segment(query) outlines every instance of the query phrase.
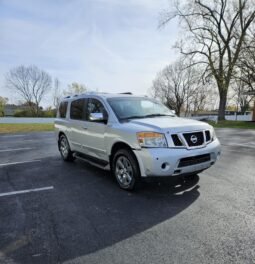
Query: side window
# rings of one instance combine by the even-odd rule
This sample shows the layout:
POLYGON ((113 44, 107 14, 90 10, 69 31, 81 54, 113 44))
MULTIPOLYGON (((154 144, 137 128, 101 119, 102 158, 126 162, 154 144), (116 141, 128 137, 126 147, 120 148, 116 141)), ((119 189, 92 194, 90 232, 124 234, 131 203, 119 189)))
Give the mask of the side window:
POLYGON ((59 108, 59 112, 58 116, 61 118, 66 118, 66 115, 68 102, 61 102, 59 108))
MULTIPOLYGON (((93 113, 101 113, 103 117, 103 118, 105 121, 108 117, 107 111, 105 109, 103 105, 99 100, 91 98, 91 99, 88 100, 87 107, 87 118, 85 118, 89 121, 91 121, 90 118, 90 114, 93 113)), ((103 120, 102 121, 98 120, 98 122, 102 122, 103 120)))
POLYGON ((71 119, 80 120, 85 120, 84 108, 85 104, 85 99, 77 99, 79 100, 72 101, 70 111, 70 117, 71 119))

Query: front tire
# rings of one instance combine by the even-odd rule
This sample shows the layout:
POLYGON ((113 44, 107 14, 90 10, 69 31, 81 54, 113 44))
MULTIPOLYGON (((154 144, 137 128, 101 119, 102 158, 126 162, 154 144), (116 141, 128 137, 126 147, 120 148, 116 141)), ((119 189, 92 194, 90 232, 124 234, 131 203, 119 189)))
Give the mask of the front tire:
POLYGON ((74 159, 73 153, 70 148, 70 147, 67 137, 65 135, 61 135, 59 141, 59 150, 63 160, 66 161, 74 161, 75 157, 74 159))
POLYGON ((137 161, 132 151, 127 149, 120 149, 115 153, 113 157, 112 168, 112 172, 115 177, 116 180, 120 187, 121 188, 125 190, 133 190, 139 186, 140 184, 141 179, 139 166, 137 161))

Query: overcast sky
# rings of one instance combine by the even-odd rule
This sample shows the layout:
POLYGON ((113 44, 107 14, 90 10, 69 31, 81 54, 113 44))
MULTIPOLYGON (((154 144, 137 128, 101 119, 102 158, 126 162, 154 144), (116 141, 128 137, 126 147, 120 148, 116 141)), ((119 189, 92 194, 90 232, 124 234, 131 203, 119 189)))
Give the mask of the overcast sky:
MULTIPOLYGON (((169 0, 0 0, 0 96, 8 96, 13 103, 19 98, 4 87, 4 75, 11 68, 22 64, 27 66, 33 64, 48 72, 53 78, 57 77, 60 81, 63 89, 70 83, 75 82, 83 83, 91 89, 107 92, 121 92, 130 91, 138 94, 146 94, 151 85, 153 79, 158 71, 167 64, 174 60, 176 51, 172 49, 177 33, 177 24, 173 22, 163 29, 158 30, 159 13, 170 7, 169 0)), ((49 94, 42 104, 46 106, 51 104, 51 97, 49 94)))

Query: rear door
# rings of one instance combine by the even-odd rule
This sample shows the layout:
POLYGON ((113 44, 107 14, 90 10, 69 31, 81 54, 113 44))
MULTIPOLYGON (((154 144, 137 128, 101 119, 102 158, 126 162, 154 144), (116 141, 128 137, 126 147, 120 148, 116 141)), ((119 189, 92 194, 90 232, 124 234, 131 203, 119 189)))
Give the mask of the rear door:
POLYGON ((70 142, 72 145, 72 150, 80 152, 84 151, 83 150, 82 146, 83 138, 86 138, 86 130, 87 128, 85 123, 86 115, 85 110, 87 98, 81 98, 80 99, 74 100, 71 102, 70 107, 70 134, 71 132, 70 138, 70 142))

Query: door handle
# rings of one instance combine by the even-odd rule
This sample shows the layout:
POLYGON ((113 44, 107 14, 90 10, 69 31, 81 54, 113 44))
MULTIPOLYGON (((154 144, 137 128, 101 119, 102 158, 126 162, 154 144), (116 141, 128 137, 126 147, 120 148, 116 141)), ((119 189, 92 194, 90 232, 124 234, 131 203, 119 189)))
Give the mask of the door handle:
POLYGON ((85 130, 89 129, 87 127, 83 127, 84 131, 85 130))

